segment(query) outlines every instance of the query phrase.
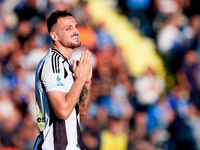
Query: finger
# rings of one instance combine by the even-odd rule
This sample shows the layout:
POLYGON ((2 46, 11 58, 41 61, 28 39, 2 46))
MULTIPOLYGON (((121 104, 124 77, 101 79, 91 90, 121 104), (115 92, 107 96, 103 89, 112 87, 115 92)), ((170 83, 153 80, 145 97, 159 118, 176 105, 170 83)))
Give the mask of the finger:
POLYGON ((77 61, 73 60, 73 65, 72 69, 74 72, 77 66, 77 61))
POLYGON ((92 64, 92 56, 90 52, 91 51, 88 51, 87 60, 89 64, 92 64))
POLYGON ((92 67, 93 65, 93 59, 91 55, 90 59, 90 63, 92 67))
POLYGON ((85 58, 85 62, 88 63, 89 63, 90 55, 90 53, 87 49, 86 51, 85 58))
POLYGON ((91 53, 88 51, 88 62, 92 67, 93 59, 91 53))
POLYGON ((82 63, 84 62, 85 52, 83 52, 80 58, 79 62, 82 63))

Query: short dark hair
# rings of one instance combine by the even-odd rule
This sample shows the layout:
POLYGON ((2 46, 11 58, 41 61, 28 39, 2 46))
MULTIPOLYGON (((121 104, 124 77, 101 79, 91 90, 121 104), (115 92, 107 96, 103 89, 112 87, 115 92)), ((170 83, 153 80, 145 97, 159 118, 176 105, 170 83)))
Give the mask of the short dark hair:
POLYGON ((58 18, 63 17, 72 16, 73 17, 72 13, 67 10, 59 11, 61 10, 57 10, 52 13, 51 14, 47 20, 47 27, 49 34, 51 30, 51 28, 55 23, 57 23, 58 18))

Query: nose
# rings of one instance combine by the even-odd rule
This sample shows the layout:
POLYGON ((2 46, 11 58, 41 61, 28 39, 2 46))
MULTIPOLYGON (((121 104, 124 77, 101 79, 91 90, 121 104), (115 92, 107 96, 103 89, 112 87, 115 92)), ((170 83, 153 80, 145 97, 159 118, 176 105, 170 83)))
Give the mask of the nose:
POLYGON ((79 32, 78 28, 75 27, 73 33, 74 34, 79 34, 79 32))

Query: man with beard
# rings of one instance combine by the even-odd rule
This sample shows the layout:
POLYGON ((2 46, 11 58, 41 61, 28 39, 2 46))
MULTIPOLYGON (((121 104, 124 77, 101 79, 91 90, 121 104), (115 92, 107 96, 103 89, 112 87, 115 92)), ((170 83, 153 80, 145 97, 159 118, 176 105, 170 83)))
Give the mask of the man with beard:
POLYGON ((35 86, 36 103, 37 121, 40 133, 38 137, 34 146, 34 150, 42 149, 55 150, 84 150, 84 146, 82 140, 80 129, 80 115, 85 115, 89 107, 90 97, 90 92, 92 73, 92 58, 90 53, 88 50, 82 53, 79 62, 74 60, 73 61, 73 66, 69 61, 74 48, 78 47, 82 44, 79 39, 79 35, 78 26, 73 16, 70 12, 66 11, 56 11, 51 14, 47 20, 47 26, 51 39, 52 37, 53 45, 49 50, 45 57, 41 60, 36 71, 35 86))

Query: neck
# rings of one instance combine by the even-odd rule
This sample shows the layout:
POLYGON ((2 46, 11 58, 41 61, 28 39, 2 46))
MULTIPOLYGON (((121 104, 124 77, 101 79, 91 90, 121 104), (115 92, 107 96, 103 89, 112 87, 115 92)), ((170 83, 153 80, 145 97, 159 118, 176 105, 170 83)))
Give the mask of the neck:
POLYGON ((57 50, 58 51, 65 57, 69 60, 70 60, 71 55, 73 51, 73 49, 72 48, 60 47, 59 47, 55 45, 54 44, 52 48, 57 50))

